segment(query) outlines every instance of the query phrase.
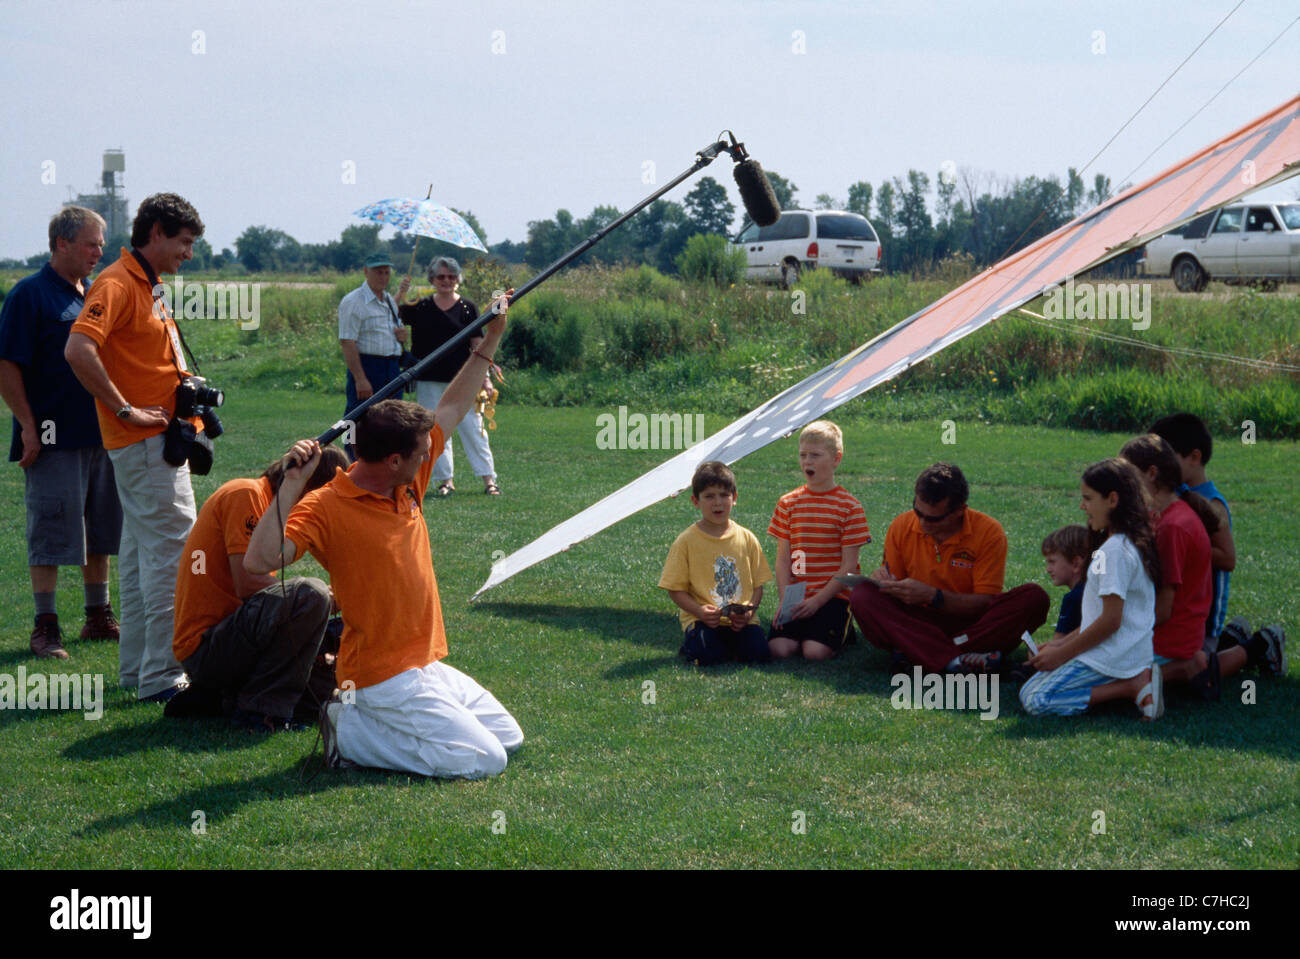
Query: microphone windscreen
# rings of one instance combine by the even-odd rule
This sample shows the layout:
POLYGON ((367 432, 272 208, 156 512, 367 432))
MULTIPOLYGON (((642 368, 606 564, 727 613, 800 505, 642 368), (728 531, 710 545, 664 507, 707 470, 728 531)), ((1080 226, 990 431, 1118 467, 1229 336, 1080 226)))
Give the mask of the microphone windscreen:
POLYGON ((780 208, 773 190, 759 163, 751 158, 735 164, 733 174, 745 208, 750 218, 760 226, 773 225, 780 217, 780 208))

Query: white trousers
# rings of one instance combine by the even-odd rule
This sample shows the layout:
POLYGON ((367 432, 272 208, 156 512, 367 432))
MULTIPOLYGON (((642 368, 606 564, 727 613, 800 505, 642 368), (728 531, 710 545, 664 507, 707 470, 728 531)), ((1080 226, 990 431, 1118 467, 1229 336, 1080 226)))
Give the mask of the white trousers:
POLYGON ((355 690, 355 704, 344 704, 338 719, 338 754, 360 765, 406 771, 428 776, 478 778, 500 774, 507 765, 507 754, 521 746, 524 737, 518 724, 493 695, 467 675, 440 661, 421 668, 409 669, 378 684, 355 690))
POLYGON ((120 621, 119 682, 122 687, 136 688, 138 698, 148 697, 178 683, 185 673, 173 655, 174 601, 177 574, 186 540, 197 515, 188 464, 173 468, 162 459, 163 435, 159 434, 120 449, 108 451, 123 512, 123 524, 119 556, 120 621))
MULTIPOLYGON (((483 426, 482 416, 472 407, 458 425, 457 430, 475 476, 496 478, 493 458, 483 426)), ((449 384, 439 382, 418 380, 416 384, 416 394, 418 403, 427 409, 434 410, 449 384)), ((432 482, 438 484, 453 477, 454 471, 454 459, 451 437, 447 437, 443 451, 433 467, 432 482)))

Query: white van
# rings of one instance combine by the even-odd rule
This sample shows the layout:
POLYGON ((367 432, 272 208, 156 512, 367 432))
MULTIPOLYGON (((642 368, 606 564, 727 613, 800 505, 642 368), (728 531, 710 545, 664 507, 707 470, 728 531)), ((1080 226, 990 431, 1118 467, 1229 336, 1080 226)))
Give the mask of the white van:
POLYGON ((766 227, 749 223, 733 241, 733 247, 744 250, 747 257, 747 279, 777 281, 786 288, 796 282, 802 270, 819 267, 828 269, 855 282, 881 272, 882 249, 877 234, 868 220, 860 214, 842 211, 791 210, 782 212, 778 222, 766 227))

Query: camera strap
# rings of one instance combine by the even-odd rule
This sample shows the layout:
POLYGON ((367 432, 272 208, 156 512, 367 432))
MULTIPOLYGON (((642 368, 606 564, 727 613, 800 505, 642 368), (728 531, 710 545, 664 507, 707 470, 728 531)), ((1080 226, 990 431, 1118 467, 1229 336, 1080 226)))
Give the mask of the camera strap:
POLYGON ((160 292, 161 286, 158 276, 146 258, 137 249, 132 248, 130 252, 142 269, 150 286, 151 296, 154 303, 154 315, 161 320, 170 348, 170 354, 177 369, 178 379, 183 381, 187 372, 181 365, 180 349, 187 355, 196 375, 202 375, 194 356, 185 340, 179 324, 167 308, 165 301, 160 292))

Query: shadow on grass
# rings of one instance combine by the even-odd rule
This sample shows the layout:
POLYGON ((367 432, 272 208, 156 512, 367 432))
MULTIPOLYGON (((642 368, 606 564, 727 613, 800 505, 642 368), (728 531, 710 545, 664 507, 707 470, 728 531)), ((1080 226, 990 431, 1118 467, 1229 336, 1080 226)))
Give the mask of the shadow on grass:
POLYGON ((828 661, 812 662, 799 659, 771 660, 765 663, 750 663, 728 662, 705 667, 695 666, 674 653, 644 659, 625 661, 609 668, 602 675, 609 679, 640 679, 673 668, 719 676, 726 676, 744 670, 755 670, 765 673, 787 674, 800 681, 819 682, 844 695, 876 694, 887 698, 890 692, 889 677, 884 668, 889 660, 883 653, 859 645, 850 647, 838 657, 828 661))
MULTIPOLYGON (((116 727, 81 739, 65 748, 61 754, 65 759, 90 760, 120 758, 155 749, 168 748, 188 753, 213 753, 253 747, 264 741, 265 736, 232 727, 227 718, 193 719, 173 719, 162 717, 160 706, 148 704, 140 709, 151 708, 159 714, 154 721, 116 727)), ((315 734, 314 728, 294 733, 278 733, 274 735, 301 738, 306 744, 315 734)))
POLYGON ((524 620, 565 630, 582 630, 609 641, 627 642, 664 648, 672 643, 673 652, 680 644, 680 632, 676 621, 662 611, 647 612, 643 610, 599 608, 553 604, 506 603, 480 603, 471 608, 508 618, 524 620))
MULTIPOLYGON (((63 719, 72 716, 84 721, 99 723, 104 717, 117 710, 128 710, 138 708, 143 711, 151 709, 160 711, 161 707, 154 704, 139 704, 134 690, 124 690, 106 679, 99 704, 100 718, 95 720, 88 719, 89 703, 84 700, 74 708, 17 708, 15 703, 0 710, 0 732, 18 724, 36 720, 63 719)), ((46 677, 45 702, 50 703, 60 696, 49 676, 54 675, 84 675, 74 671, 66 661, 54 661, 63 663, 65 669, 53 673, 47 672, 39 666, 27 668, 26 677, 42 674, 46 677)), ((29 685, 23 695, 26 703, 31 692, 29 685)), ((39 664, 49 664, 47 660, 35 660, 39 664)))
POLYGON ((1257 703, 1248 705, 1240 703, 1240 691, 1234 697, 1225 684, 1224 697, 1219 703, 1207 703, 1179 688, 1168 694, 1165 716, 1152 724, 1139 721, 1135 707, 1128 703, 1109 703, 1076 717, 1029 717, 1020 710, 1017 687, 1001 694, 1002 701, 1011 707, 1002 713, 1010 722, 999 724, 999 731, 1009 740, 1045 740, 1103 732, 1126 734, 1186 746, 1224 749, 1236 752, 1254 752, 1292 761, 1300 760, 1300 741, 1293 735, 1295 717, 1300 710, 1300 685, 1288 678, 1281 680, 1260 679, 1256 688, 1257 703))
POLYGON ((609 642, 626 642, 655 648, 661 655, 620 663, 605 672, 605 677, 617 679, 640 678, 671 666, 720 674, 741 669, 787 671, 801 679, 823 683, 844 694, 888 693, 887 656, 869 645, 861 637, 840 656, 828 661, 818 662, 791 659, 760 664, 725 663, 707 667, 695 667, 676 654, 683 638, 679 623, 672 612, 599 608, 552 604, 504 603, 480 603, 476 607, 507 618, 524 620, 565 630, 582 630, 609 642))
MULTIPOLYGON (((321 794, 336 788, 391 780, 395 777, 425 779, 406 773, 375 769, 361 769, 337 771, 322 770, 313 776, 320 766, 320 755, 313 755, 307 763, 305 776, 300 774, 304 760, 300 759, 276 771, 240 781, 204 785, 134 810, 98 818, 72 834, 84 838, 93 838, 117 831, 147 827, 173 827, 178 823, 190 823, 194 810, 203 809, 208 827, 238 812, 246 804, 263 802, 269 797, 284 799, 321 794)), ((429 779, 429 784, 434 787, 456 784, 454 780, 429 779)))

